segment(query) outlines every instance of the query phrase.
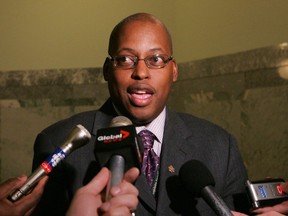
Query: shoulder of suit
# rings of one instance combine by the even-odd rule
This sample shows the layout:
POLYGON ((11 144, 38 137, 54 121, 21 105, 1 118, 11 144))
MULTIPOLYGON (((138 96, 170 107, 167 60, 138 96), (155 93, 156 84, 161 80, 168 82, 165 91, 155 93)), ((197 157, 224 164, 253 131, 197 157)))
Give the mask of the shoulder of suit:
POLYGON ((90 127, 92 128, 95 118, 97 111, 95 110, 91 111, 88 111, 75 114, 69 117, 58 121, 49 126, 42 131, 42 132, 46 133, 50 133, 54 131, 54 132, 59 130, 63 132, 68 131, 69 131, 75 126, 78 124, 80 124, 82 125, 89 130, 89 126, 90 127))
POLYGON ((215 131, 215 132, 228 133, 225 129, 215 123, 214 123, 203 118, 198 117, 187 113, 176 112, 172 112, 169 114, 174 115, 174 119, 177 118, 185 124, 187 128, 192 128, 198 130, 215 131))

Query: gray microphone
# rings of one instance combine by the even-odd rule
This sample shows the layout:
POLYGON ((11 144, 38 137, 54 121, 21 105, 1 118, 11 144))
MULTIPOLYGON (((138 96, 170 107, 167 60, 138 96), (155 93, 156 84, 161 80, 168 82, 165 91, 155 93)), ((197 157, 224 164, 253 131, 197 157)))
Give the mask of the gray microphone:
POLYGON ((135 126, 132 124, 131 120, 123 116, 118 116, 113 118, 108 128, 97 129, 96 141, 94 150, 96 159, 100 166, 108 166, 111 175, 110 182, 107 187, 106 200, 110 200, 110 196, 109 192, 110 188, 118 184, 122 181, 124 173, 132 167, 137 167, 140 171, 143 156, 142 153, 143 151, 141 143, 138 141, 138 137, 135 126))
POLYGON ((29 177, 23 186, 16 190, 11 193, 11 194, 6 198, 12 202, 15 202, 23 197, 23 196, 28 194, 40 180, 51 172, 57 165, 61 161, 73 151, 78 148, 82 146, 87 144, 91 137, 90 133, 88 132, 86 128, 79 124, 74 127, 68 135, 63 145, 60 147, 43 162, 29 177))
MULTIPOLYGON (((111 156, 108 163, 109 163, 108 167, 110 171, 110 179, 106 189, 106 200, 110 200, 111 198, 111 196, 109 192, 111 188, 118 184, 122 181, 125 169, 125 157, 119 154, 115 154, 111 156)), ((123 116, 118 116, 114 118, 113 118, 111 122, 109 127, 120 127, 125 126, 132 125, 132 124, 131 120, 123 116)))

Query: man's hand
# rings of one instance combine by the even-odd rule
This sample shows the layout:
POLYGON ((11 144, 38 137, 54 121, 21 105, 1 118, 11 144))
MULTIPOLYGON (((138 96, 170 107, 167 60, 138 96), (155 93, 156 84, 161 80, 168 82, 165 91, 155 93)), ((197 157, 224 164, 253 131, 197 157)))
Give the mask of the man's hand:
MULTIPOLYGON (((254 210, 251 212, 257 214, 264 215, 264 213, 275 212, 281 213, 280 215, 282 214, 287 215, 288 213, 288 201, 285 201, 281 203, 270 207, 265 207, 254 210)), ((284 192, 288 194, 288 182, 284 182, 286 183, 281 183, 280 185, 283 191, 284 192)), ((269 215, 273 215, 272 214, 269 214, 269 215)), ((273 214, 274 215, 276 215, 277 214, 273 214)))
MULTIPOLYGON (((288 215, 288 201, 285 201, 281 203, 270 207, 265 207, 256 209, 251 212, 254 214, 260 216, 281 216, 288 215)), ((281 183, 280 185, 283 191, 288 194, 288 182, 284 182, 286 183, 281 183)), ((233 215, 236 216, 244 216, 246 215, 238 212, 233 212, 232 210, 233 215)))
POLYGON ((44 187, 49 177, 45 177, 39 181, 35 188, 33 189, 31 193, 17 201, 13 203, 7 199, 7 197, 11 192, 11 191, 15 190, 19 188, 24 184, 27 179, 27 176, 20 176, 17 178, 10 179, 0 184, 0 215, 11 216, 26 216, 30 215, 36 206, 40 199, 43 193, 44 189, 44 187))
POLYGON ((112 194, 112 198, 109 201, 105 202, 102 201, 102 194, 105 190, 105 188, 108 183, 110 175, 108 168, 102 168, 102 170, 85 186, 81 188, 77 191, 67 212, 67 216, 76 216, 80 215, 93 216, 103 215, 107 216, 118 215, 127 215, 131 216, 131 212, 135 210, 138 204, 138 191, 132 183, 135 181, 139 174, 139 170, 136 168, 132 168, 125 173, 123 181, 119 184, 110 189, 110 193, 112 194))

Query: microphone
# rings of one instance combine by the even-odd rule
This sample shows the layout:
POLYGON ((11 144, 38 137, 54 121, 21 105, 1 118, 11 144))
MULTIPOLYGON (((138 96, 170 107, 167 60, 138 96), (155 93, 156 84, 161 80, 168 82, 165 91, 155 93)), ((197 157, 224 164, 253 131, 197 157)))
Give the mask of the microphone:
MULTIPOLYGON (((118 116, 113 118, 108 128, 99 129, 97 132, 95 150, 95 155, 97 159, 101 166, 108 166, 111 174, 110 181, 106 189, 107 193, 109 193, 110 188, 118 184, 122 181, 123 177, 125 171, 132 167, 136 167, 139 169, 141 168, 142 158, 142 150, 140 144, 139 146, 138 138, 135 127, 132 123, 131 120, 123 116, 118 116)), ((106 199, 110 200, 110 195, 106 193, 106 199)))
POLYGON ((181 167, 179 171, 179 176, 181 181, 186 189, 195 197, 203 197, 206 202, 214 211, 217 215, 222 216, 233 216, 230 210, 223 200, 218 196, 214 190, 215 182, 213 177, 211 173, 205 165, 201 162, 197 160, 190 160, 181 167))
POLYGON ((78 124, 78 125, 74 127, 68 135, 64 143, 61 147, 57 148, 56 151, 47 158, 29 177, 23 186, 18 189, 10 194, 10 195, 6 198, 12 202, 15 202, 20 199, 25 195, 27 195, 42 178, 50 173, 57 165, 61 161, 73 151, 81 146, 86 145, 91 138, 90 134, 82 125, 78 124))

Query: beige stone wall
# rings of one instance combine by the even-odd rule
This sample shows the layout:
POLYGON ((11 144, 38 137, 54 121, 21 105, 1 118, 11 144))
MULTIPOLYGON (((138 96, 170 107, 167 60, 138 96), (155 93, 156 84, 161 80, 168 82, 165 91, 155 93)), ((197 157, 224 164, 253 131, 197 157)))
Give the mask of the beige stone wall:
MULTIPOLYGON (((236 136, 250 178, 255 179, 264 178, 268 176, 277 177, 288 179, 288 162, 287 158, 288 152, 288 44, 281 44, 274 47, 270 47, 233 54, 179 64, 179 81, 174 85, 169 103, 169 107, 174 110, 190 113, 207 119, 225 128, 236 136)), ((82 111, 96 109, 105 101, 108 96, 107 86, 103 80, 101 68, 84 68, 78 69, 42 70, 28 71, 0 71, 0 181, 22 174, 30 174, 33 151, 33 145, 36 135, 45 127, 56 121, 82 111)))
POLYGON ((173 88, 171 104, 175 110, 179 110, 199 116, 209 120, 223 127, 236 136, 244 160, 247 168, 250 179, 258 179, 268 177, 281 177, 288 180, 288 162, 287 158, 288 154, 288 44, 286 43, 274 47, 270 47, 197 61, 179 65, 180 76, 180 80, 173 88))

